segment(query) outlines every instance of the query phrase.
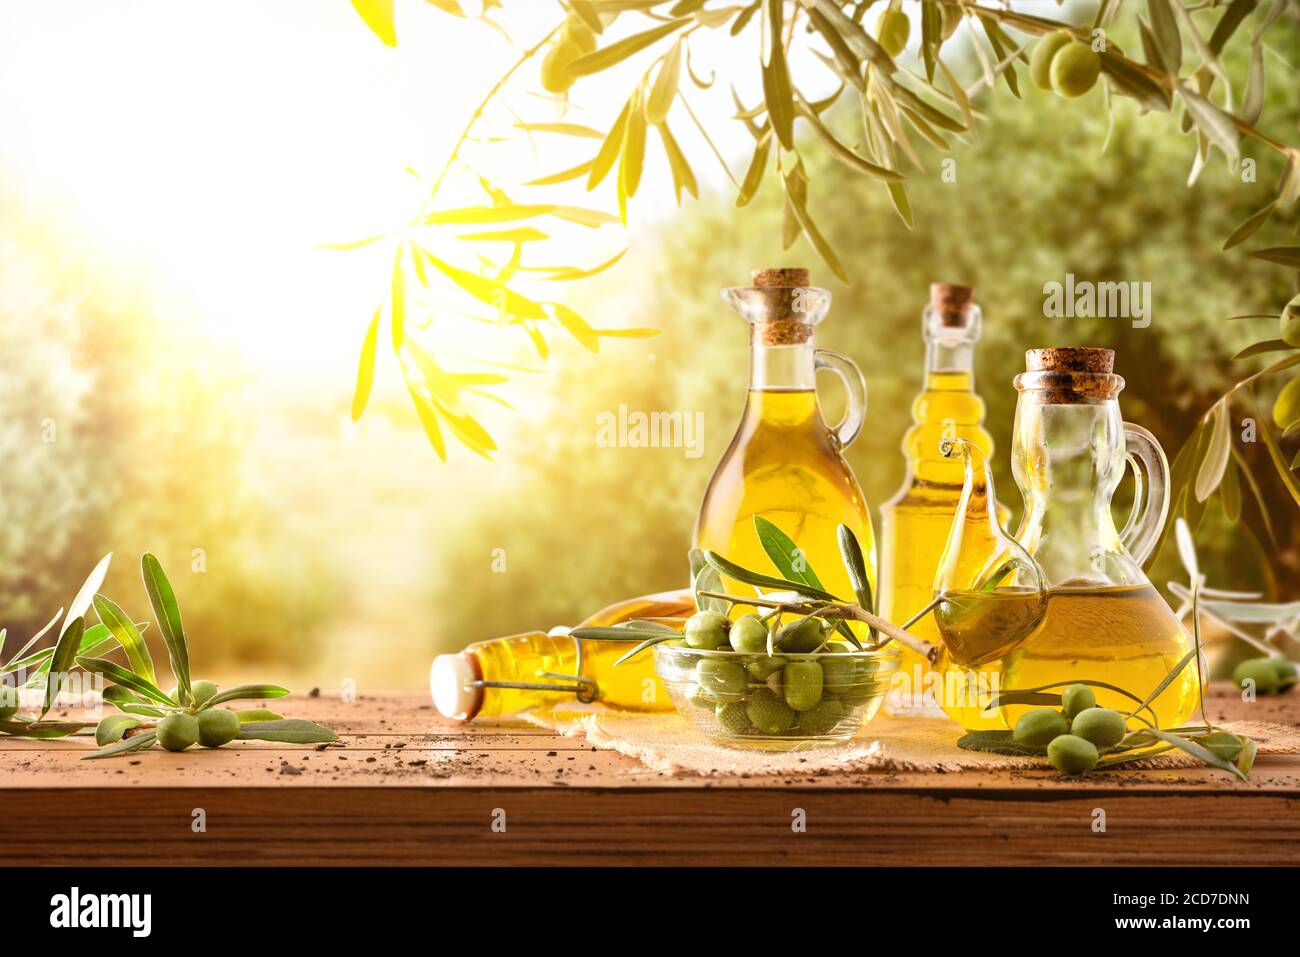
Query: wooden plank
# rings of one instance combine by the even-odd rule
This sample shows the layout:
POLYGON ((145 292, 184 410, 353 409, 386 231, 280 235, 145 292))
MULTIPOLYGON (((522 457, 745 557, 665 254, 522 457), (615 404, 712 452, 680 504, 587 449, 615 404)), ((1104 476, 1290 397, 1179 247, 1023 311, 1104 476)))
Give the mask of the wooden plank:
POLYGON ((0 819, 0 842, 15 859, 39 859, 46 864, 185 864, 426 865, 651 864, 958 865, 977 864, 1239 865, 1294 864, 1300 861, 1300 801, 1278 795, 1114 792, 1099 796, 954 789, 943 795, 889 791, 869 796, 846 790, 617 788, 587 790, 580 802, 560 788, 502 790, 469 786, 438 790, 403 788, 266 789, 23 789, 0 792, 7 813, 0 819), (40 826, 40 821, 77 819, 74 829, 40 826), (1106 812, 1106 832, 1092 830, 1098 807, 1106 812), (205 832, 192 830, 197 807, 204 813, 205 832), (807 821, 805 833, 791 828, 799 809, 807 821), (504 833, 493 828, 504 812, 504 833))

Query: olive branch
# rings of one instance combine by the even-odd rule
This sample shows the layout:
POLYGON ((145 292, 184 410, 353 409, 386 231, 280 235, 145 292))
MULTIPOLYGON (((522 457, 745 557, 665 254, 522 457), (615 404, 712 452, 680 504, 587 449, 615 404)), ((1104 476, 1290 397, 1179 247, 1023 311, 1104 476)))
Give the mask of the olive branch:
MULTIPOLYGON (((149 649, 142 636, 150 623, 133 621, 114 601, 99 593, 112 557, 106 554, 87 578, 72 602, 0 666, 0 735, 45 739, 84 734, 93 727, 100 750, 84 757, 101 758, 144 750, 157 743, 170 750, 183 750, 197 743, 212 749, 236 739, 299 743, 333 742, 338 739, 331 730, 308 720, 289 719, 266 709, 229 710, 215 707, 233 701, 281 698, 290 692, 276 685, 252 684, 223 689, 211 681, 191 681, 188 640, 174 591, 156 556, 146 552, 141 561, 142 577, 177 686, 166 692, 160 686, 149 649), (75 667, 109 681, 102 698, 119 712, 95 722, 45 720, 75 667), (21 714, 20 689, 9 684, 11 676, 25 676, 22 688, 40 694, 43 704, 37 714, 21 714), (55 644, 37 651, 30 651, 63 619, 55 644), (100 622, 87 627, 86 617, 92 608, 100 622), (122 651, 125 665, 108 657, 122 651)), ((6 633, 0 629, 0 650, 6 633)))
MULTIPOLYGON (((548 332, 562 331, 593 352, 605 337, 653 336, 652 329, 596 329, 561 301, 529 298, 516 286, 521 277, 545 283, 583 280, 615 265, 622 253, 592 267, 525 264, 525 250, 546 243, 554 220, 593 228, 627 222, 629 204, 639 190, 653 126, 672 176, 675 198, 698 193, 696 174, 669 121, 679 109, 736 188, 738 208, 751 203, 771 169, 784 198, 783 244, 787 249, 803 236, 841 281, 849 281, 833 240, 817 226, 806 155, 816 149, 882 186, 907 227, 915 225, 907 186, 908 170, 925 170, 914 137, 943 152, 975 136, 982 115, 972 100, 1000 84, 1019 99, 1023 68, 1037 85, 1053 86, 1046 48, 1070 47, 1072 74, 1055 89, 1072 97, 1101 81, 1108 117, 1119 97, 1136 101, 1142 112, 1169 114, 1195 140, 1188 186, 1194 184, 1217 149, 1234 171, 1242 161, 1242 139, 1259 143, 1286 160, 1274 196, 1227 237, 1225 251, 1243 244, 1300 197, 1300 150, 1261 130, 1269 30, 1300 15, 1288 0, 1146 0, 1102 0, 1092 24, 1073 24, 976 0, 771 0, 555 0, 557 23, 519 56, 483 97, 445 159, 418 214, 407 226, 341 248, 387 239, 396 245, 390 285, 365 334, 351 415, 359 420, 371 391, 381 319, 386 312, 398 365, 431 446, 445 458, 444 428, 473 451, 488 457, 497 446, 468 405, 480 399, 507 404, 489 388, 508 381, 499 363, 492 372, 450 372, 408 335, 409 289, 449 285, 470 307, 440 306, 439 313, 524 333, 543 362, 549 356, 548 332), (533 190, 584 179, 589 192, 612 178, 616 213, 522 200, 475 173, 486 200, 482 206, 439 209, 438 191, 453 168, 473 169, 462 154, 494 106, 501 106, 506 129, 531 141, 552 135, 599 142, 589 161, 519 184, 533 190), (537 60, 539 86, 563 108, 585 80, 626 62, 644 63, 612 125, 603 131, 578 122, 526 122, 503 98, 526 64, 537 60), (757 30, 762 100, 744 104, 733 77, 701 76, 691 39, 706 31, 746 45, 757 30), (742 175, 733 172, 689 99, 690 88, 705 89, 730 79, 734 113, 755 143, 742 175), (817 78, 790 67, 795 46, 807 48, 838 86, 829 96, 811 100, 803 91, 817 78), (1222 54, 1248 22, 1249 66, 1239 102, 1222 54), (1122 14, 1130 17, 1141 45, 1141 59, 1131 57, 1107 36, 1122 14), (827 114, 850 93, 857 98, 856 129, 846 139, 827 114), (425 248, 434 239, 450 239, 474 257, 475 267, 456 265, 425 248), (959 82, 950 61, 968 45, 981 73, 969 86, 959 82), (915 22, 919 22, 919 69, 899 61, 915 22), (795 137, 799 120, 815 134, 806 144, 795 137), (485 242, 506 250, 497 259, 481 254, 485 242), (1040 75, 1029 53, 1046 64, 1040 75), (874 36, 865 17, 874 8, 874 36), (470 226, 493 228, 448 234, 470 226)), ((1293 354, 1242 380, 1207 412, 1175 461, 1174 514, 1196 525, 1215 494, 1231 519, 1239 516, 1243 481, 1255 498, 1269 537, 1273 532, 1262 494, 1239 452, 1224 439, 1230 400, 1248 398, 1252 383, 1291 368, 1300 358, 1293 354)), ((397 45, 393 0, 353 0, 353 5, 384 44, 397 45)), ((1251 345, 1237 359, 1300 348, 1300 302, 1283 311, 1283 336, 1251 345)), ((492 14, 506 9, 501 0, 480 0, 476 15, 461 0, 427 0, 442 14, 481 22, 509 36, 492 14)), ((1298 507, 1300 455, 1288 463, 1266 422, 1261 431, 1271 461, 1298 507)), ((1293 377, 1273 409, 1283 440, 1300 428, 1300 380, 1293 377)), ((1300 269, 1300 245, 1257 247, 1249 256, 1293 270, 1300 269)))

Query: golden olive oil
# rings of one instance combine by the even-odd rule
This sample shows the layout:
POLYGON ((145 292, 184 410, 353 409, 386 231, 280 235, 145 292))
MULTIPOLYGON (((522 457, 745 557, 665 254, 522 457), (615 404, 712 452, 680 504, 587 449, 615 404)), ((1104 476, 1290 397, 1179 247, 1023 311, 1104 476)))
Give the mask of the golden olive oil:
MULTIPOLYGON (((435 703, 445 716, 461 719, 502 717, 576 701, 575 681, 562 677, 578 674, 595 682, 595 701, 627 710, 670 711, 674 706, 655 673, 652 656, 644 653, 616 667, 614 663, 634 645, 632 641, 582 641, 582 662, 579 670, 577 642, 559 629, 554 633, 535 631, 473 643, 458 654, 437 656, 429 678, 435 703), (467 684, 474 681, 538 685, 530 688, 477 687, 467 684)), ((689 590, 641 596, 611 605, 580 623, 584 626, 610 626, 635 618, 686 617, 696 610, 689 590)))
MULTIPOLYGON (((935 621, 946 646, 944 659, 944 710, 967 729, 1010 728, 1030 706, 1005 707, 990 715, 980 714, 985 703, 998 692, 1083 680, 1103 681, 1144 699, 1193 648, 1191 637, 1151 584, 1096 587, 1055 586, 1047 591, 1045 602, 1033 591, 1004 590, 991 593, 953 593, 936 610, 935 621), (1027 639, 1003 654, 1002 643, 1031 626, 1037 617, 1041 619, 1027 639), (984 701, 962 700, 961 694, 980 686, 984 701)), ((1151 704, 1162 729, 1186 724, 1199 703, 1199 671, 1194 658, 1151 704)), ((1119 692, 1094 687, 1099 706, 1130 712, 1137 703, 1119 692)))
MULTIPOLYGON (((875 542, 869 512, 858 484, 832 441, 813 389, 785 390, 750 390, 739 428, 717 468, 699 512, 695 535, 696 547, 711 550, 747 568, 777 574, 758 539, 753 522, 757 514, 773 522, 794 541, 827 590, 850 601, 854 594, 838 550, 836 530, 840 523, 850 526, 861 545, 870 577, 875 575, 875 542)), ((740 594, 753 594, 752 587, 728 580, 725 587, 740 594)))
MULTIPOLYGON (((931 287, 931 302, 923 312, 923 331, 927 345, 924 387, 912 403, 913 424, 904 437, 902 448, 907 465, 907 476, 897 494, 881 508, 882 549, 880 614, 900 625, 927 606, 934 597, 934 581, 963 489, 963 461, 943 456, 939 448, 944 439, 965 439, 979 448, 988 459, 993 455, 993 439, 984 428, 985 403, 974 391, 973 357, 982 319, 970 288, 938 283, 931 287)), ((934 713, 933 703, 924 702, 922 694, 932 666, 918 654, 905 648, 898 681, 887 705, 892 714, 934 713)), ((939 641, 932 616, 927 615, 909 630, 931 643, 939 641)))

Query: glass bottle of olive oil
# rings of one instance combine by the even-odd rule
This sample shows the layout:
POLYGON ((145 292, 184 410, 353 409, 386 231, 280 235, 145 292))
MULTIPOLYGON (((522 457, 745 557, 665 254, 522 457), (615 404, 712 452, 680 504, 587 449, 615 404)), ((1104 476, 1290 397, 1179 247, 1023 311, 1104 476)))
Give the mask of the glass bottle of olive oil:
MULTIPOLYGON (((908 471, 899 492, 882 507, 881 615, 900 625, 931 603, 936 572, 963 488, 963 462, 941 455, 940 444, 945 439, 963 439, 972 443, 991 459, 994 441, 983 426, 985 403, 974 391, 973 357, 981 329, 981 314, 970 287, 937 282, 931 286, 931 299, 921 315, 926 347, 925 387, 912 403, 913 423, 902 443, 908 471)), ((924 689, 934 686, 929 662, 905 648, 903 662, 886 705, 891 714, 943 716, 938 702, 928 700, 924 689)), ((938 643, 933 616, 927 615, 910 629, 918 636, 938 643)))
MULTIPOLYGON (((614 668, 615 661, 629 650, 631 643, 604 641, 578 641, 562 627, 546 632, 537 631, 477 642, 458 653, 436 656, 430 670, 430 688, 435 706, 443 716, 463 720, 508 716, 530 710, 550 708, 567 701, 600 702, 619 708, 647 711, 672 711, 671 699, 655 674, 652 655, 642 655, 614 668)), ((581 626, 611 626, 635 618, 684 617, 696 611, 689 589, 642 596, 613 604, 582 621, 581 626)))
MULTIPOLYGON (((752 286, 724 290, 724 298, 750 323, 750 376, 748 396, 738 429, 710 479, 698 515, 693 541, 697 548, 711 550, 743 566, 776 574, 754 528, 755 515, 771 521, 791 538, 800 552, 795 559, 815 571, 825 589, 849 600, 854 594, 838 550, 836 526, 846 523, 861 544, 873 591, 875 586, 875 546, 869 507, 842 452, 860 432, 865 413, 866 387, 860 369, 847 356, 814 347, 813 330, 829 311, 830 293, 811 286, 807 269, 766 269, 754 271, 752 286), (843 422, 831 427, 823 419, 815 386, 819 369, 835 373, 847 391, 847 408, 843 422)), ((754 594, 753 587, 726 580, 727 590, 746 595, 754 594)), ((748 610, 737 605, 737 615, 748 610)))

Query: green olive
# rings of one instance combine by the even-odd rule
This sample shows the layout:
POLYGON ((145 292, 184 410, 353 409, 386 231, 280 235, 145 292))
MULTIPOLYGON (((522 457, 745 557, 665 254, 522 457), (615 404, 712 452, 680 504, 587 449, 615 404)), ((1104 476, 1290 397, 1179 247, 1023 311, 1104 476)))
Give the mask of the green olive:
POLYGON ((182 751, 196 743, 199 737, 199 721, 195 716, 182 713, 168 714, 157 723, 156 730, 158 743, 164 748, 170 751, 182 751))
POLYGON ((727 732, 734 734, 743 734, 752 730, 745 703, 738 701, 718 703, 715 710, 715 715, 718 722, 727 732))
POLYGON ((558 94, 567 92, 577 78, 568 73, 568 68, 582 53, 582 49, 574 42, 563 38, 551 44, 543 58, 540 70, 540 78, 543 88, 549 92, 558 94))
POLYGON ((1067 734, 1068 726, 1066 719, 1058 711, 1048 708, 1043 708, 1028 712, 1019 718, 1013 732, 1013 739, 1019 743, 1036 747, 1047 746, 1054 738, 1067 734))
POLYGON ((1062 96, 1070 98, 1081 96, 1086 93, 1096 84, 1100 71, 1100 57, 1088 44, 1078 41, 1072 41, 1061 48, 1052 59, 1050 69, 1051 84, 1053 89, 1062 96))
POLYGON ((1279 686, 1280 690, 1286 689, 1297 683, 1300 673, 1295 662, 1280 657, 1271 659, 1278 677, 1279 686))
POLYGON ((1273 416, 1275 424, 1281 429, 1287 429, 1300 420, 1300 376, 1296 376, 1289 381, 1276 398, 1273 408, 1273 416))
POLYGON ((816 618, 806 617, 787 624, 780 629, 775 638, 775 644, 781 651, 789 653, 809 653, 821 646, 825 640, 825 633, 822 625, 816 618))
POLYGON ((1062 700, 1063 710, 1067 719, 1072 719, 1083 711, 1096 706, 1096 699, 1094 693, 1087 685, 1075 684, 1065 688, 1062 693, 1062 700))
POLYGON ((1064 734, 1057 737, 1047 745, 1048 758, 1057 769, 1067 774, 1076 774, 1091 770, 1097 765, 1100 756, 1097 749, 1093 743, 1081 737, 1071 734, 1064 734))
POLYGON ((1279 689, 1280 684, 1278 672, 1272 658, 1260 657, 1241 662, 1234 671, 1233 679, 1236 684, 1244 689, 1247 687, 1247 682, 1253 682, 1255 694, 1266 695, 1276 693, 1279 689))
POLYGON ((732 648, 739 652, 746 653, 761 653, 766 651, 768 638, 768 630, 766 625, 756 614, 747 614, 735 621, 731 626, 728 637, 732 648))
POLYGON ((845 715, 845 707, 840 701, 832 699, 825 699, 799 715, 797 726, 800 733, 811 736, 822 736, 830 733, 845 715))
POLYGON ((794 661, 787 665, 783 672, 782 687, 785 702, 796 711, 803 712, 810 710, 821 700, 824 682, 823 667, 815 661, 794 661))
POLYGON ((714 709, 718 702, 697 684, 693 683, 686 688, 685 696, 688 702, 695 707, 705 709, 714 709))
POLYGON ((1236 735, 1223 731, 1218 731, 1196 739, 1199 743, 1224 760, 1231 762, 1236 760, 1243 748, 1242 740, 1236 735))
POLYGON ((1107 708, 1091 707, 1082 711, 1072 719, 1069 733, 1089 741, 1099 749, 1112 747, 1120 742, 1127 732, 1124 717, 1118 712, 1107 708))
POLYGON ((797 719, 797 713, 768 688, 759 688, 747 703, 747 715, 752 724, 762 733, 772 735, 782 734, 788 731, 794 726, 797 719))
POLYGON ((696 649, 711 650, 716 649, 727 643, 728 637, 729 619, 719 611, 706 610, 692 615, 685 624, 684 633, 687 645, 696 649))
POLYGON ((1296 294, 1283 310, 1280 317, 1280 336, 1289 346, 1300 347, 1300 294, 1296 294))
MULTIPOLYGON (((201 705, 213 697, 218 692, 219 687, 216 683, 205 680, 191 682, 191 693, 195 705, 201 705)), ((168 696, 174 701, 179 702, 179 686, 173 686, 168 692, 168 696)))
POLYGON ((205 703, 218 693, 219 689, 218 685, 213 682, 205 680, 200 680, 192 683, 191 688, 191 692, 196 705, 201 705, 205 703))
POLYGON ((1061 29, 1042 37, 1035 46, 1030 61, 1030 76, 1034 85, 1043 90, 1052 90, 1050 71, 1051 63, 1057 53, 1075 38, 1069 30, 1061 29))
POLYGON ((210 748, 220 747, 236 738, 240 730, 240 722, 235 712, 220 708, 212 708, 200 712, 198 716, 199 730, 199 742, 203 747, 210 748))
POLYGON ((782 670, 787 665, 787 660, 780 657, 763 655, 748 662, 745 668, 753 678, 759 681, 765 681, 772 675, 782 670))
POLYGON ((698 661, 695 671, 695 682, 704 694, 717 700, 738 697, 743 693, 748 685, 748 676, 744 668, 733 661, 711 658, 698 661))
POLYGON ((824 675, 824 686, 825 690, 838 693, 849 689, 861 678, 857 661, 846 657, 829 657, 820 660, 824 675))
POLYGON ((879 43, 890 57, 898 56, 906 47, 910 34, 910 21, 906 14, 896 9, 889 9, 882 14, 877 25, 877 39, 879 43))

